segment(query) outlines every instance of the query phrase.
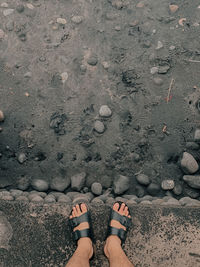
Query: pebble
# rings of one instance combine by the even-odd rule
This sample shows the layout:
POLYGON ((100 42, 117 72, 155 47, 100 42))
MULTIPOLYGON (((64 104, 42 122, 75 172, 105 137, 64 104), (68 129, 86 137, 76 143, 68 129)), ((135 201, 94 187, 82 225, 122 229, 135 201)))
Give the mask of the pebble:
POLYGON ((65 83, 67 81, 68 77, 68 73, 67 72, 63 72, 60 76, 61 76, 62 82, 65 83))
POLYGON ((10 201, 14 200, 14 197, 11 195, 2 195, 1 197, 0 195, 0 199, 4 200, 8 201, 6 200, 10 201))
POLYGON ((104 69, 108 69, 110 66, 110 64, 108 62, 104 61, 103 60, 102 65, 104 68, 104 69))
POLYGON ((164 200, 159 198, 160 199, 156 199, 152 200, 152 204, 159 205, 164 202, 164 200))
POLYGON ((24 191, 27 190, 30 185, 30 178, 29 178, 26 176, 22 177, 20 177, 17 182, 17 188, 24 191))
POLYGON ((50 188, 53 190, 55 190, 63 192, 65 189, 69 187, 70 183, 70 179, 68 178, 66 178, 56 177, 52 179, 50 183, 50 188))
POLYGON ((74 198, 72 202, 74 205, 82 203, 88 203, 89 202, 88 197, 83 194, 81 195, 83 196, 78 196, 74 198))
POLYGON ((27 2, 27 7, 30 9, 34 9, 35 8, 32 4, 28 3, 27 2))
POLYGON ((105 127, 103 123, 104 122, 102 122, 98 120, 96 120, 94 124, 94 128, 96 132, 101 133, 103 133, 105 131, 105 127))
POLYGON ((144 188, 141 186, 136 186, 135 189, 137 197, 142 198, 144 196, 145 192, 144 188))
POLYGON ((171 13, 175 13, 178 9, 179 7, 177 5, 171 4, 173 5, 169 5, 169 10, 170 8, 171 13))
POLYGON ((170 68, 167 64, 166 66, 160 66, 158 70, 159 75, 160 74, 164 74, 167 73, 170 68))
POLYGON ((151 181, 150 182, 150 178, 146 175, 144 174, 140 174, 136 176, 136 179, 140 184, 145 185, 149 185, 151 181))
POLYGON ((128 199, 128 200, 133 199, 134 200, 138 198, 136 195, 129 195, 126 194, 122 195, 122 197, 128 199))
POLYGON ((111 197, 108 197, 106 200, 106 204, 111 207, 112 207, 115 202, 115 199, 111 197))
POLYGON ((27 159, 26 155, 24 154, 26 153, 21 153, 17 156, 19 157, 17 158, 19 163, 23 164, 27 159))
POLYGON ((4 1, 1 5, 1 7, 6 8, 8 8, 8 4, 5 2, 4 1))
POLYGON ((198 171, 199 167, 199 166, 197 162, 193 156, 189 153, 184 151, 183 156, 181 160, 181 166, 183 171, 187 174, 192 174, 198 171))
POLYGON ((163 84, 163 80, 161 78, 157 77, 153 79, 154 83, 157 85, 162 85, 163 84))
POLYGON ((88 58, 87 63, 92 66, 93 66, 97 65, 98 61, 98 59, 96 55, 92 55, 88 58))
POLYGON ((115 177, 113 185, 114 189, 114 193, 120 195, 118 194, 122 194, 129 189, 129 187, 130 179, 128 177, 121 175, 117 176, 119 177, 115 177))
POLYGON ((101 181, 102 187, 107 189, 107 188, 111 187, 112 182, 113 178, 111 176, 105 175, 101 177, 101 181))
POLYGON ((86 173, 84 172, 77 174, 71 177, 71 188, 74 190, 79 191, 84 187, 86 179, 86 173))
POLYGON ((155 196, 160 192, 160 186, 158 184, 152 183, 147 187, 147 191, 150 195, 155 196))
POLYGON ((65 25, 67 23, 66 19, 62 18, 57 18, 57 23, 63 25, 65 25))
POLYGON ((171 51, 175 50, 176 47, 172 45, 169 47, 170 52, 171 51))
POLYGON ((57 201, 59 197, 65 194, 60 192, 51 191, 48 195, 48 196, 52 196, 55 197, 55 198, 57 201))
POLYGON ((197 200, 193 200, 192 198, 188 197, 184 197, 180 199, 179 202, 182 206, 184 206, 188 204, 197 203, 197 200))
POLYGON ((12 196, 16 198, 17 197, 22 195, 23 191, 22 190, 14 189, 10 189, 10 192, 12 196))
POLYGON ((159 50, 162 48, 163 48, 163 43, 160 41, 158 41, 157 45, 158 46, 154 49, 159 50))
POLYGON ((190 187, 197 189, 200 189, 200 175, 193 176, 191 175, 185 175, 184 174, 183 179, 190 187))
POLYGON ((194 139, 196 142, 200 142, 200 129, 196 129, 194 135, 194 139))
POLYGON ((20 201, 30 202, 29 201, 29 199, 25 196, 21 196, 23 195, 16 197, 15 200, 20 201))
POLYGON ((121 29, 121 27, 119 26, 115 26, 115 28, 113 28, 117 31, 120 31, 121 29))
POLYGON ((31 202, 44 202, 44 200, 41 196, 37 195, 34 195, 31 200, 31 202))
POLYGON ((1 28, 0 30, 0 40, 4 38, 5 34, 3 30, 1 28))
POLYGON ((44 202, 47 203, 55 203, 56 201, 55 197, 53 196, 55 195, 48 195, 44 198, 44 202))
POLYGON ((173 180, 167 179, 168 180, 163 180, 161 184, 161 188, 164 190, 172 190, 174 188, 175 184, 173 180))
POLYGON ((38 192, 36 191, 38 195, 42 197, 43 198, 44 198, 48 195, 47 194, 46 192, 38 192))
POLYGON ((183 190, 182 186, 180 184, 176 184, 178 185, 175 185, 173 189, 173 193, 178 196, 179 195, 181 195, 183 190))
POLYGON ((110 117, 112 114, 112 112, 110 108, 106 105, 103 105, 100 107, 99 114, 101 117, 110 117))
POLYGON ((104 202, 104 201, 97 197, 95 198, 91 201, 91 203, 100 204, 100 205, 105 203, 104 202))
POLYGON ((31 185, 35 190, 40 191, 47 191, 49 187, 49 185, 47 181, 40 179, 34 179, 31 183, 31 185))
POLYGON ((198 198, 200 195, 200 194, 199 190, 191 188, 192 187, 184 187, 184 193, 185 195, 190 197, 194 199, 198 198))
POLYGON ((31 72, 26 72, 24 75, 25 78, 31 78, 32 75, 31 72))
POLYGON ((1 109, 0 112, 0 122, 3 122, 5 118, 4 115, 3 111, 1 109))
POLYGON ((7 9, 3 11, 3 15, 6 16, 7 16, 11 15, 14 11, 14 9, 7 9))
POLYGON ((134 161, 135 162, 139 162, 141 158, 140 155, 135 152, 132 153, 132 158, 134 161))
POLYGON ((140 202, 140 204, 145 205, 150 205, 148 204, 152 205, 152 202, 148 200, 144 200, 140 202))
POLYGON ((18 13, 22 13, 24 10, 24 5, 20 4, 16 7, 16 9, 18 13))
POLYGON ((71 199, 67 196, 65 195, 61 195, 63 196, 59 196, 57 201, 60 203, 71 203, 71 199))
POLYGON ((153 75, 157 73, 158 73, 158 69, 160 68, 157 67, 152 67, 150 71, 151 74, 153 75))
POLYGON ((187 149, 198 150, 199 148, 199 144, 198 144, 194 142, 188 142, 187 141, 186 146, 187 149))
POLYGON ((131 199, 126 202, 126 203, 128 207, 134 205, 138 204, 137 203, 137 202, 131 199))
POLYGON ((77 24, 79 24, 83 21, 83 17, 81 16, 74 16, 71 18, 72 22, 73 22, 77 24))
POLYGON ((97 195, 101 195, 102 193, 102 185, 100 183, 96 182, 91 185, 91 190, 93 194, 97 195))

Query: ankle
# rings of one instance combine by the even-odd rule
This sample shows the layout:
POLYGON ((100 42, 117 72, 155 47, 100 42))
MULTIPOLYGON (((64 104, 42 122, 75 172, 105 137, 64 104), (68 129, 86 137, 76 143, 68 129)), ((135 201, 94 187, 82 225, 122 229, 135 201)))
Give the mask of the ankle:
POLYGON ((118 236, 117 236, 112 235, 107 238, 106 243, 104 249, 105 254, 109 259, 110 257, 110 256, 119 252, 122 250, 121 243, 121 241, 118 236))
POLYGON ((77 245, 78 243, 77 252, 78 252, 83 254, 89 257, 90 258, 92 256, 93 252, 93 247, 91 239, 87 237, 84 237, 79 239, 77 245))

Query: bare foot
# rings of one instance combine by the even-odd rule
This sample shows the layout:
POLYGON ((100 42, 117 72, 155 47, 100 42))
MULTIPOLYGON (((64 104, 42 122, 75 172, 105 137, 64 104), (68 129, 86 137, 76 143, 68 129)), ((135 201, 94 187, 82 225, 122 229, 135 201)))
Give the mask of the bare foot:
MULTIPOLYGON (((121 249, 121 240, 118 236, 114 235, 110 235, 107 239, 104 247, 104 251, 105 255, 109 258, 109 255, 112 250, 121 249)), ((118 204, 120 203, 115 203, 113 206, 113 210, 117 212, 121 215, 126 216, 129 218, 131 218, 131 216, 129 214, 128 208, 125 203, 122 203, 121 206, 118 204), (120 207, 120 209, 118 208, 120 207)), ((116 228, 121 228, 125 230, 126 230, 126 227, 125 227, 119 222, 115 220, 111 220, 110 225, 116 228)))
MULTIPOLYGON (((78 240, 78 248, 84 249, 86 254, 87 252, 89 256, 89 258, 91 258, 93 254, 93 248, 91 239, 88 237, 83 237, 78 240)), ((77 205, 73 207, 72 214, 70 215, 70 219, 75 218, 73 217, 78 217, 87 212, 87 206, 83 203, 80 205, 77 204, 77 205)), ((88 222, 84 222, 82 223, 81 223, 76 227, 73 230, 73 231, 80 230, 88 229, 90 227, 88 222)))

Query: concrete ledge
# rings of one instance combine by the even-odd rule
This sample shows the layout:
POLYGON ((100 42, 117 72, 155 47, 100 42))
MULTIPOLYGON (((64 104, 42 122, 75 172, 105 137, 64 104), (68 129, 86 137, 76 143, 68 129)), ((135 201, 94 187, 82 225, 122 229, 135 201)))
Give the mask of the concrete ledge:
MULTIPOLYGON (((6 201, 0 200, 0 266, 5 267, 25 267, 32 266, 36 267, 49 266, 64 266, 73 253, 76 247, 71 237, 71 231, 67 221, 71 209, 70 205, 58 203, 49 205, 43 204, 26 203, 17 201, 6 201)), ((172 266, 177 267, 200 266, 200 209, 192 207, 146 206, 135 205, 130 208, 133 219, 133 226, 128 235, 124 248, 129 257, 136 266, 172 266)), ((91 263, 91 266, 99 267, 101 266, 108 267, 108 263, 102 252, 103 244, 105 239, 110 210, 108 206, 94 205, 89 206, 91 211, 96 247, 96 256, 91 263)))

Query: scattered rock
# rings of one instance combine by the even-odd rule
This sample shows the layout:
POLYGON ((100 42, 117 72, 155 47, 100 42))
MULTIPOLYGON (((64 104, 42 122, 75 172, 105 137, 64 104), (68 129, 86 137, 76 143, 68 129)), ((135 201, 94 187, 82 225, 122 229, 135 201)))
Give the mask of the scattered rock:
POLYGON ((96 132, 101 133, 103 133, 105 131, 105 127, 103 123, 104 122, 102 122, 98 120, 96 120, 94 124, 94 128, 96 132))
POLYGON ((26 176, 23 176, 19 178, 17 182, 17 188, 24 191, 27 190, 30 185, 30 178, 26 176))
POLYGON ((110 66, 111 65, 107 62, 105 61, 101 63, 103 64, 101 65, 105 68, 103 69, 108 69, 110 66))
POLYGON ((196 142, 200 142, 200 129, 197 129, 195 130, 194 139, 196 142))
POLYGON ((182 194, 183 189, 181 185, 180 184, 176 184, 178 185, 175 185, 173 189, 173 193, 178 196, 182 194))
POLYGON ((16 9, 18 13, 22 13, 24 10, 24 5, 20 4, 16 7, 16 9))
POLYGON ((171 13, 175 13, 178 9, 179 7, 177 5, 171 4, 173 5, 169 5, 169 8, 171 13))
POLYGON ((0 195, 0 199, 8 201, 10 201, 14 200, 14 197, 11 195, 0 195))
POLYGON ((68 77, 68 73, 67 72, 63 72, 61 75, 62 82, 65 83, 67 81, 68 77))
POLYGON ((135 152, 132 153, 132 158, 134 161, 135 162, 139 162, 141 159, 140 155, 135 152))
POLYGON ((50 187, 51 189, 63 192, 65 189, 69 187, 70 183, 70 179, 68 178, 67 178, 56 177, 52 179, 50 183, 50 187))
POLYGON ((86 179, 86 173, 84 172, 77 174, 71 177, 71 188, 74 190, 80 191, 84 186, 86 179))
POLYGON ((120 194, 124 193, 127 189, 128 191, 130 180, 128 177, 121 175, 117 176, 119 177, 115 177, 113 185, 114 189, 114 193, 119 195, 120 194))
POLYGON ((35 190, 40 191, 47 191, 49 187, 49 185, 47 181, 40 179, 34 179, 31 183, 31 185, 35 190))
POLYGON ((152 183, 147 187, 147 191, 150 195, 155 196, 160 192, 160 186, 158 184, 152 183))
POLYGON ((140 174, 136 176, 136 179, 140 184, 145 185, 149 185, 150 183, 150 179, 147 175, 143 174, 140 174))
POLYGON ((91 189, 92 193, 96 195, 101 195, 102 193, 102 185, 99 183, 96 182, 92 184, 91 189))
POLYGON ((66 19, 62 18, 57 18, 57 20, 56 20, 58 24, 65 25, 67 23, 66 19))
POLYGON ((133 206, 137 204, 137 202, 131 199, 129 201, 128 199, 126 203, 128 207, 131 207, 133 204, 133 206))
POLYGON ((164 66, 160 66, 158 70, 159 75, 160 74, 164 74, 167 73, 170 68, 170 66, 166 65, 164 66))
POLYGON ((65 126, 65 122, 67 119, 67 117, 65 113, 61 114, 57 113, 59 112, 54 112, 56 113, 53 113, 50 119, 50 128, 54 129, 54 132, 59 135, 64 135, 66 133, 65 126))
POLYGON ((4 115, 3 111, 0 110, 0 122, 3 122, 5 118, 4 115))
POLYGON ((110 117, 112 115, 112 111, 110 109, 107 105, 103 105, 100 107, 99 114, 101 117, 110 117))
POLYGON ((142 1, 140 2, 135 6, 138 8, 143 8, 144 7, 144 3, 142 1))
POLYGON ((98 60, 97 56, 93 54, 94 55, 92 55, 88 58, 87 63, 92 66, 93 66, 97 65, 98 61, 98 60))
POLYGON ((158 46, 154 49, 159 50, 162 48, 163 48, 163 43, 160 41, 158 41, 157 45, 158 46))
POLYGON ((175 184, 173 180, 167 179, 169 180, 163 180, 161 184, 161 188, 164 190, 172 190, 174 188, 175 184))
POLYGON ((77 24, 79 24, 83 21, 83 17, 81 16, 74 16, 71 18, 72 22, 73 22, 77 24))
POLYGON ((56 200, 53 194, 52 195, 48 195, 44 198, 44 202, 47 203, 55 203, 56 201, 56 200))
POLYGON ((38 195, 34 195, 31 200, 31 202, 42 202, 40 203, 44 202, 44 199, 40 196, 38 195))
POLYGON ((58 202, 61 203, 71 203, 71 199, 67 196, 65 195, 60 196, 58 198, 58 202))
POLYGON ((142 198, 144 196, 145 192, 144 188, 141 186, 136 186, 135 189, 137 197, 142 198))
POLYGON ((183 179, 190 187, 197 189, 200 189, 200 175, 193 176, 191 175, 185 175, 184 174, 183 179))
POLYGON ((161 78, 157 77, 153 79, 154 83, 157 85, 162 85, 163 84, 163 80, 161 78))
POLYGON ((115 198, 115 201, 118 202, 122 202, 126 203, 128 200, 122 197, 119 196, 115 198))
POLYGON ((183 156, 181 160, 181 166, 183 171, 187 174, 192 174, 198 171, 199 167, 197 162, 193 156, 189 153, 184 151, 183 156))
POLYGON ((7 16, 11 15, 14 11, 14 9, 7 9, 3 11, 3 15, 6 16, 7 16))
POLYGON ((158 73, 158 69, 160 68, 157 67, 152 67, 150 71, 151 74, 153 75, 157 73, 158 73))
POLYGON ((27 159, 26 155, 24 154, 26 153, 21 153, 17 156, 19 157, 17 158, 19 163, 23 164, 27 159))

